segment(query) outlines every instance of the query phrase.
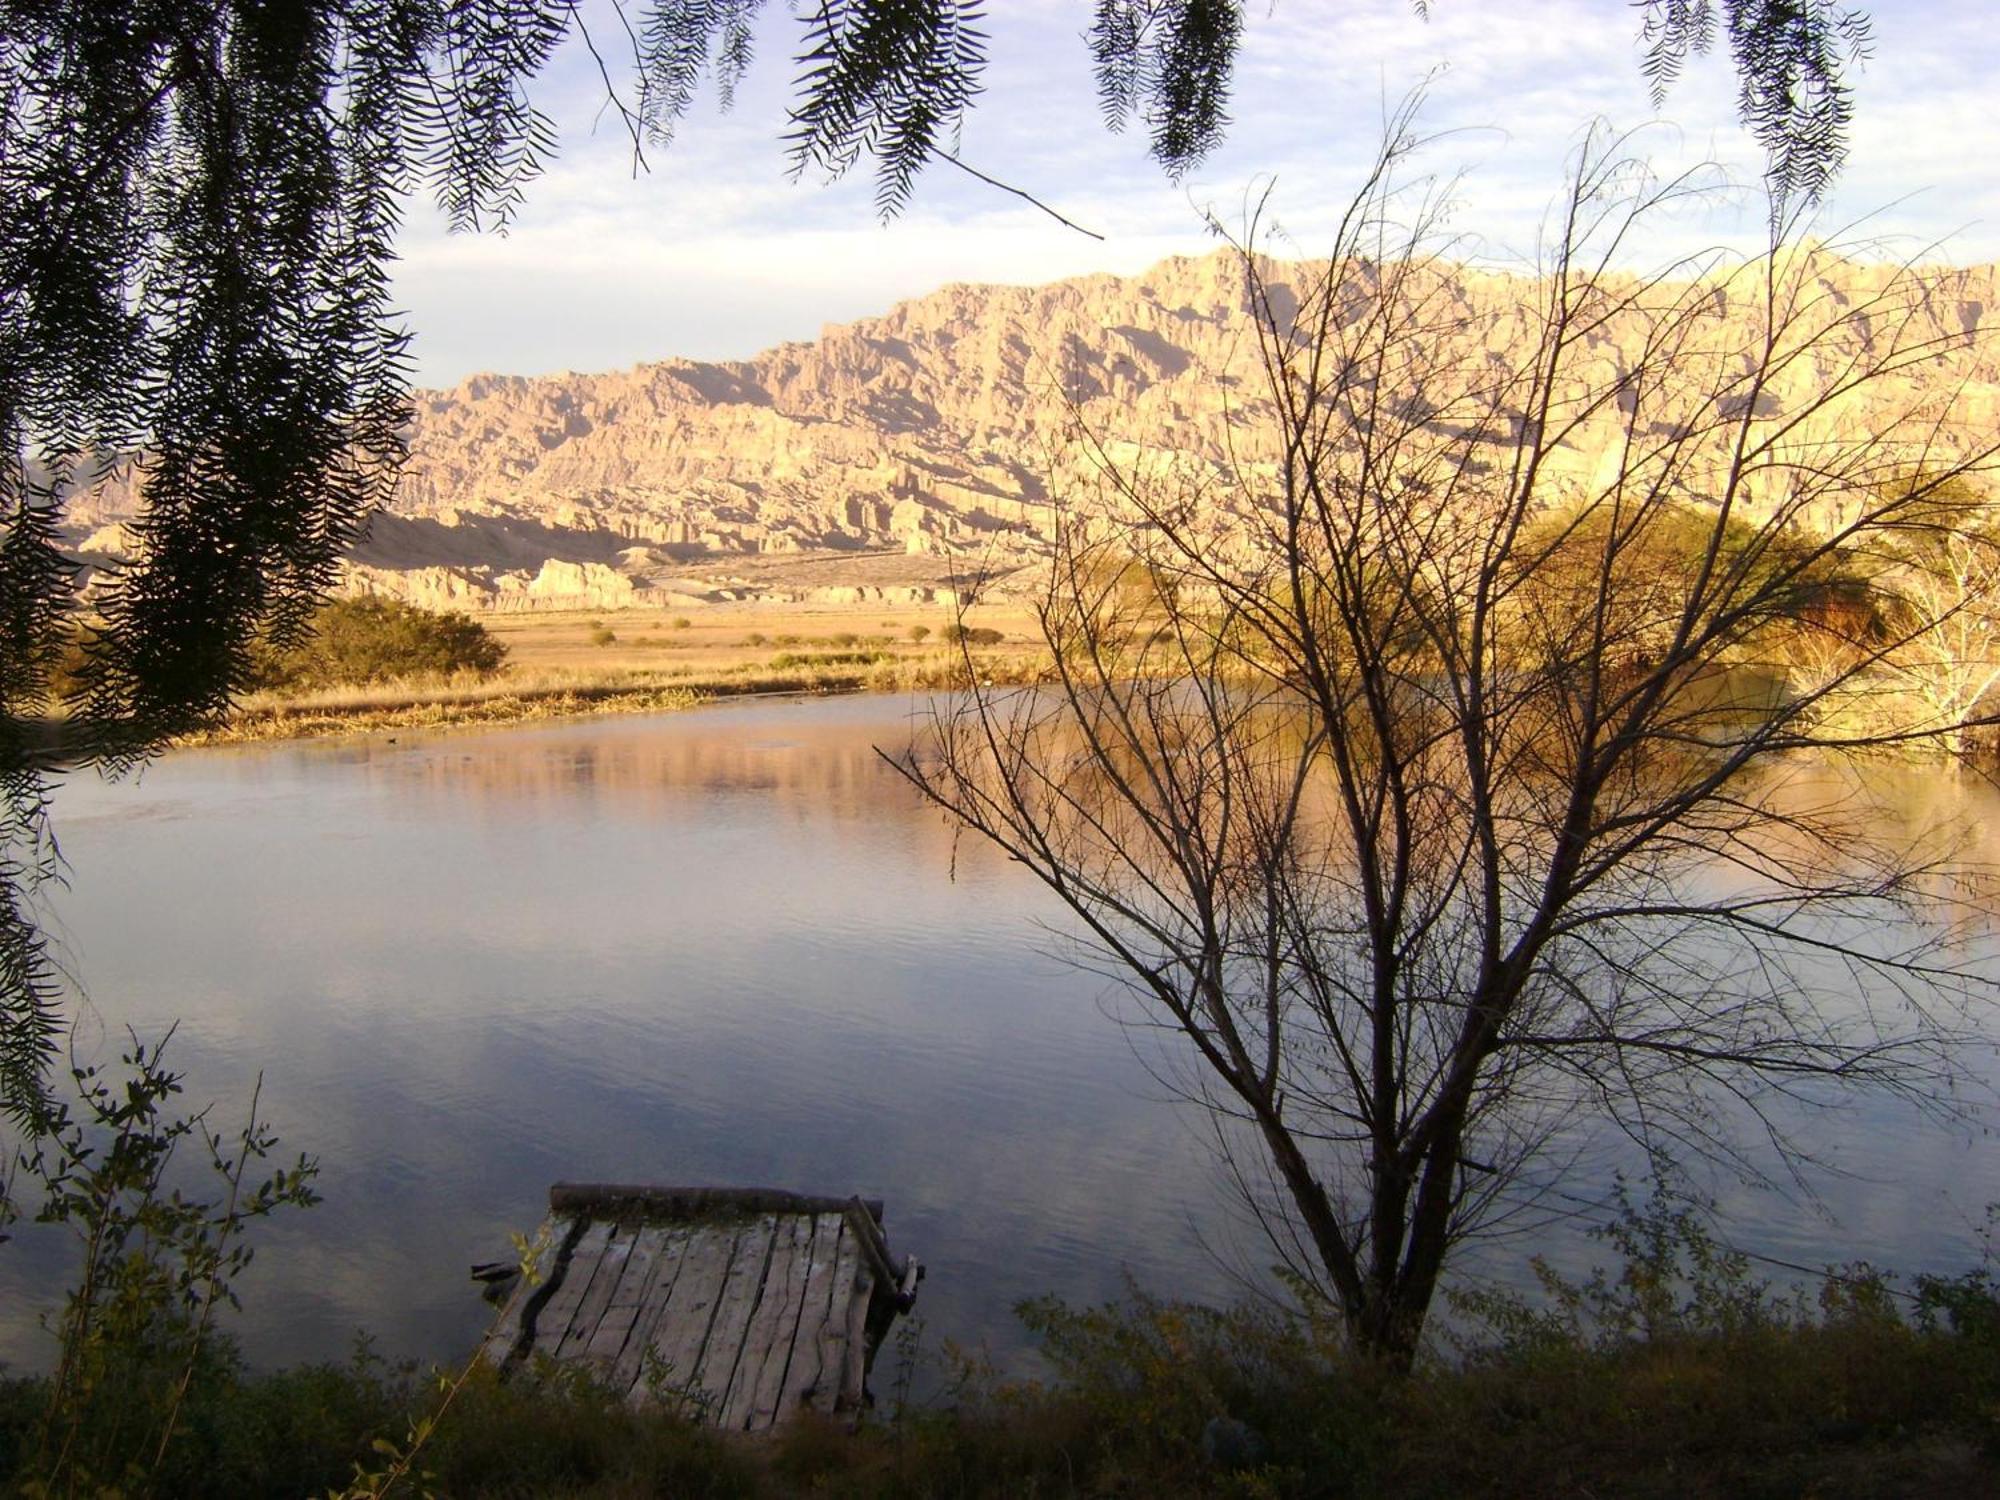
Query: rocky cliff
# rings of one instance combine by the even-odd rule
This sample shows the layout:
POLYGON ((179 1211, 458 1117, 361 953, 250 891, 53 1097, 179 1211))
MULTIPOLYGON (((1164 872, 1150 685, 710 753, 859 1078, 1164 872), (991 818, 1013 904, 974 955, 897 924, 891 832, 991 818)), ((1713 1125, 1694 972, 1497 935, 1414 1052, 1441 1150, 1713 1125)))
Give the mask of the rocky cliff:
MULTIPOLYGON (((1094 276, 1037 287, 956 285, 741 363, 670 360, 615 373, 528 378, 483 374, 415 400, 411 460, 394 506, 353 550, 350 583, 454 608, 674 606, 757 596, 863 601, 949 598, 969 560, 1002 575, 1045 547, 1055 501, 1089 483, 1091 462, 1072 437, 1081 427, 1121 462, 1152 455, 1226 478, 1263 398, 1243 268, 1224 253, 1168 260, 1135 277, 1094 276)), ((1426 360, 1469 370, 1516 366, 1534 335, 1538 284, 1487 272, 1442 268, 1426 320, 1426 360)), ((1871 340, 1934 338, 1994 327, 2000 267, 1936 271, 1914 313, 1889 325, 1861 318, 1823 358, 1786 376, 1804 387, 1871 340)), ((1948 392, 1955 422, 1991 435, 2000 416, 2000 349, 1987 341, 1915 363, 1872 399, 1905 403, 1948 392)), ((1821 256, 1808 283, 1833 306, 1851 306, 1880 288, 1891 272, 1821 256)), ((1643 320, 1611 318, 1591 334, 1589 358, 1611 380, 1637 356, 1643 320)), ((1580 476, 1590 474, 1616 436, 1616 412, 1574 434, 1566 446, 1580 476)), ((1310 268, 1264 263, 1281 313, 1310 268)), ((121 536, 109 523, 84 545, 115 551, 121 536)))

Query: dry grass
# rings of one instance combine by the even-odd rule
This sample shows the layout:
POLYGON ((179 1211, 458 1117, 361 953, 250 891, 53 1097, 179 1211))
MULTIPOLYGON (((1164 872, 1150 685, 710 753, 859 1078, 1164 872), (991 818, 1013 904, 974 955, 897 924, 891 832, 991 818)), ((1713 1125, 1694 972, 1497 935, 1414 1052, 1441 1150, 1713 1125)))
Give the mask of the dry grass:
MULTIPOLYGON (((837 638, 887 639, 890 649, 911 649, 910 628, 921 625, 935 636, 956 618, 950 611, 936 607, 882 605, 814 606, 744 602, 668 611, 643 610, 484 615, 480 622, 509 649, 511 663, 518 671, 650 672, 684 666, 700 673, 761 663, 776 651, 834 649, 837 638), (593 633, 608 628, 616 638, 609 645, 592 645, 593 633)), ((1000 630, 1015 646, 1040 639, 1033 613, 1023 607, 981 606, 968 613, 963 624, 1000 630)))
MULTIPOLYGON (((874 645, 883 634, 840 630, 812 635, 780 631, 792 644, 736 642, 709 655, 635 666, 630 652, 592 666, 554 665, 548 651, 539 664, 518 661, 491 678, 392 682, 290 695, 264 692, 246 697, 225 726, 177 742, 194 746, 538 721, 598 715, 673 712, 725 697, 814 693, 950 690, 969 686, 974 672, 983 681, 1016 683, 1043 680, 1048 660, 1040 652, 987 648, 973 652, 971 669, 958 649, 891 640, 874 645)), ((574 633, 596 628, 578 620, 574 633)))

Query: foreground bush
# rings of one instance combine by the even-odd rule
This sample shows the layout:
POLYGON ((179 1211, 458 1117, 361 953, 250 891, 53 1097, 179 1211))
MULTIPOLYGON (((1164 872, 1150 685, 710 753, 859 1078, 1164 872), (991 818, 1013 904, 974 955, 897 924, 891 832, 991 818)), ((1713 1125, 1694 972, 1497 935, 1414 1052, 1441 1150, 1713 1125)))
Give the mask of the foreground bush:
POLYGON ((408 678, 493 674, 504 662, 507 649, 480 624, 464 614, 434 612, 389 599, 364 597, 329 601, 315 614, 310 637, 288 651, 266 652, 259 665, 259 687, 297 691, 361 685, 408 678))
MULTIPOLYGON (((885 1400, 855 1434, 825 1420, 801 1419, 767 1442, 724 1437, 659 1411, 635 1411, 578 1378, 549 1387, 498 1383, 484 1367, 444 1384, 360 1353, 352 1363, 254 1377, 221 1345, 187 1394, 185 1418, 166 1460, 130 1492, 200 1495, 682 1496, 997 1497, 1033 1496, 1434 1497, 1857 1497, 2000 1494, 2000 1294, 1986 1272, 1899 1286, 1863 1267, 1828 1273, 1816 1289, 1773 1290, 1684 1212, 1636 1209, 1608 1233, 1622 1268, 1572 1283, 1544 1271, 1542 1297, 1490 1292, 1458 1297, 1455 1343, 1400 1379, 1352 1356, 1335 1319, 1257 1309, 1211 1310, 1133 1296, 1121 1305, 1081 1310, 1044 1300, 1022 1308, 1056 1377, 1048 1382, 1001 1381, 980 1361, 946 1347, 940 1396, 908 1402, 916 1324, 876 1368, 874 1385, 885 1400), (408 1471, 384 1492, 385 1455, 409 1454, 408 1471)), ((32 1441, 47 1382, 0 1382, 0 1474, 33 1493, 38 1473, 32 1441)))
POLYGON ((49 1374, 0 1380, 0 1494, 164 1496, 759 1496, 948 1497, 1203 1495, 1249 1497, 1823 1497, 2000 1494, 2000 1289, 1991 1267, 1902 1285, 1866 1265, 1828 1271, 1815 1287, 1773 1288, 1678 1200, 1628 1201, 1602 1232, 1617 1266, 1572 1281, 1535 1262, 1540 1294, 1476 1289, 1455 1294, 1453 1330, 1406 1375, 1359 1356, 1335 1310, 1302 1290, 1300 1310, 1202 1308, 1133 1295, 1123 1304, 1079 1310, 1048 1299, 1021 1307, 1055 1379, 1013 1382, 947 1345, 941 1380, 914 1380, 922 1324, 908 1323, 874 1375, 885 1401, 856 1431, 804 1417, 767 1442, 714 1433, 663 1409, 635 1410, 573 1371, 503 1384, 483 1364, 431 1372, 383 1363, 364 1344, 348 1364, 253 1373, 218 1325, 259 1220, 314 1203, 312 1158, 281 1167, 253 1099, 239 1129, 175 1110, 183 1079, 135 1036, 114 1068, 72 1062, 67 1089, 47 1099, 0 1185, 0 1237, 22 1211, 73 1234, 79 1279, 46 1322, 56 1341, 49 1374), (192 1176, 170 1170, 181 1146, 195 1151, 192 1176), (907 1398, 918 1385, 943 1392, 922 1404, 907 1398))

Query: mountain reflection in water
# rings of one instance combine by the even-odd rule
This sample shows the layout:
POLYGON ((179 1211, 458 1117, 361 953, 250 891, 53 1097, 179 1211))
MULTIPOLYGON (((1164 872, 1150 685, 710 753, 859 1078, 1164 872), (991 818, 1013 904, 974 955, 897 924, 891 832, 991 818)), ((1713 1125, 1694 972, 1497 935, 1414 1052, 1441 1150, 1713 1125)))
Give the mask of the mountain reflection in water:
MULTIPOLYGON (((363 1328, 389 1353, 451 1359, 467 1349, 485 1319, 466 1266, 505 1254, 509 1230, 532 1228, 557 1178, 753 1184, 885 1197, 892 1240, 932 1269, 919 1305, 934 1336, 990 1345, 1010 1365, 1024 1349, 1011 1305, 1045 1291, 1083 1302, 1118 1296, 1127 1276, 1161 1294, 1214 1298, 1235 1294, 1201 1240, 1237 1243, 1249 1265, 1265 1260, 1209 1165, 1201 1119, 1172 1105, 1147 1068, 1149 1047, 1104 1014, 1105 982, 1048 956, 1055 903, 1023 872, 952 832, 874 753, 907 742, 911 699, 736 705, 650 719, 177 754, 127 784, 65 786, 55 813, 72 884, 47 899, 55 932, 91 999, 80 1045, 109 1057, 128 1023, 147 1037, 181 1021, 171 1058, 227 1121, 263 1070, 265 1112, 288 1148, 319 1155, 324 1205, 263 1229, 236 1330, 260 1364, 342 1357, 363 1328)), ((1981 1207, 2000 1192, 1990 1152, 1872 1109, 1815 1123, 1829 1153, 1862 1176, 1827 1187, 1837 1226, 1766 1195, 1732 1194, 1744 1241, 1813 1262, 1862 1256, 1890 1266, 1956 1268, 1968 1262, 1981 1207)), ((47 1354, 34 1317, 53 1306, 71 1257, 55 1236, 31 1230, 0 1252, 0 1362, 35 1367, 47 1354)), ((1500 1271, 1542 1247, 1515 1242, 1483 1251, 1479 1264, 1500 1271)))

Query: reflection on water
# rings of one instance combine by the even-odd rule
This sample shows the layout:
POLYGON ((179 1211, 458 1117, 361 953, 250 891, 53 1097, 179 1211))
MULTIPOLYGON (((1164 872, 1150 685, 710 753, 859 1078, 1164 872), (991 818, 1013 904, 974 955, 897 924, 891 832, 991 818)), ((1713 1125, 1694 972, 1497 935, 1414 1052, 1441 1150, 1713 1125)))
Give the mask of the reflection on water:
MULTIPOLYGON (((73 883, 50 898, 50 918, 95 1006, 84 1044, 182 1021, 175 1051, 194 1095, 239 1107, 261 1068, 268 1116, 290 1146, 319 1154, 325 1204, 269 1231, 247 1281, 240 1330, 251 1357, 267 1364, 340 1355, 363 1327, 388 1351, 447 1357, 469 1346, 485 1314, 464 1273, 539 1218, 546 1186, 560 1177, 767 1185, 885 1197, 893 1240, 931 1266, 921 1306, 936 1334, 1017 1351, 1012 1303, 1050 1289, 1080 1300, 1117 1295, 1127 1274, 1165 1295, 1227 1295, 1198 1234, 1232 1215, 1190 1118, 1168 1105, 1129 1038, 1096 1005, 1104 984, 1044 956, 1054 904, 1019 870, 954 836, 873 753, 907 738, 907 700, 849 698, 495 732, 172 755, 134 784, 65 787, 56 814, 73 883)), ((1964 1262, 1981 1205, 2000 1196, 2000 1176, 1983 1148, 1874 1111, 1817 1124, 1827 1151, 1861 1176, 1828 1189, 1839 1228, 1772 1199, 1740 1198, 1745 1240, 1793 1257, 1941 1266, 1964 1262)), ((35 1313, 49 1306, 67 1261, 62 1246, 30 1233, 0 1254, 0 1361, 39 1362, 35 1313)))

